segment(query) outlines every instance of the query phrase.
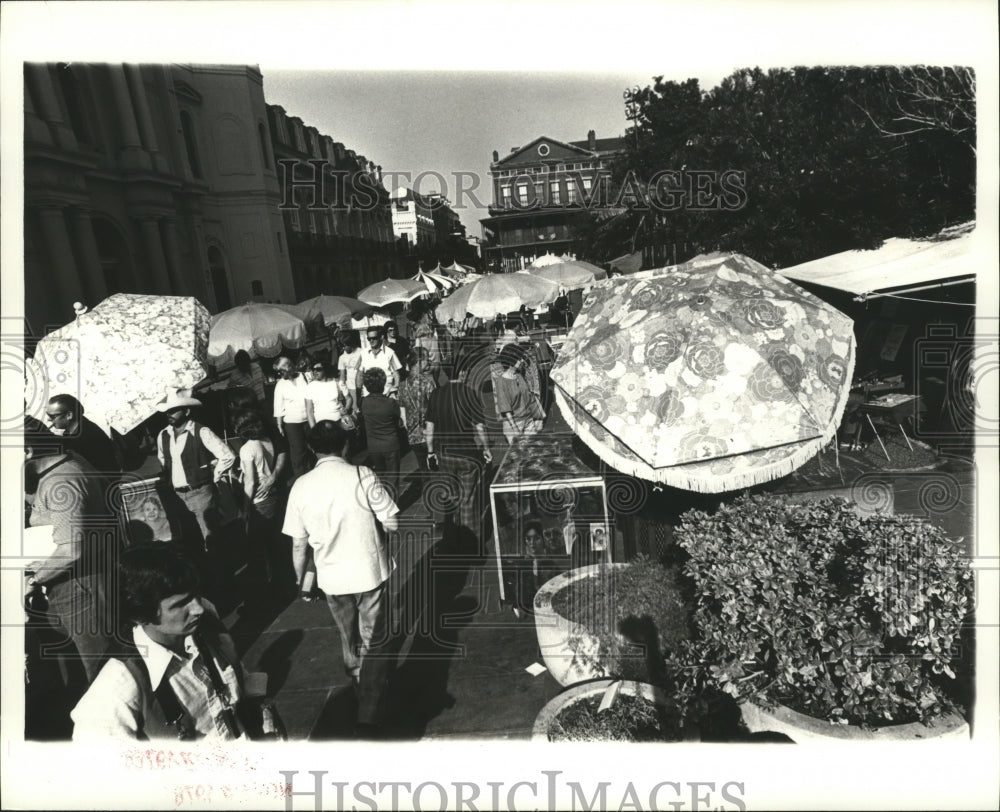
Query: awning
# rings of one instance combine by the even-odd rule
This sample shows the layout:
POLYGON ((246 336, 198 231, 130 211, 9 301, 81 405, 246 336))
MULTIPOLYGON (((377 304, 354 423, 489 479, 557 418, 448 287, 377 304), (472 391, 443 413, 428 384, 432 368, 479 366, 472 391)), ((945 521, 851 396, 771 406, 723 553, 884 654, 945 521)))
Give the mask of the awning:
POLYGON ((953 237, 944 232, 936 239, 926 240, 888 239, 880 249, 872 251, 853 250, 840 253, 777 271, 784 277, 797 281, 821 285, 853 293, 861 300, 877 297, 883 290, 901 293, 928 289, 939 285, 951 285, 975 280, 977 270, 972 251, 974 232, 969 224, 952 230, 962 232, 953 237))

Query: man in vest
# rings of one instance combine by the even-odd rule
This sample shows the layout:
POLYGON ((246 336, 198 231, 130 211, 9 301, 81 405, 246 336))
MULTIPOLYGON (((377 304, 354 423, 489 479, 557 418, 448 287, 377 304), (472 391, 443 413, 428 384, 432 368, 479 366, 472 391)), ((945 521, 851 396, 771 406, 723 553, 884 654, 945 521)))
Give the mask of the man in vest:
POLYGON ((135 546, 123 552, 118 570, 122 618, 134 627, 123 635, 126 640, 111 656, 72 713, 74 741, 92 741, 110 738, 141 739, 230 740, 244 737, 247 731, 240 703, 246 696, 263 693, 263 680, 246 673, 230 638, 211 605, 201 597, 197 570, 170 542, 135 546))
POLYGON ((160 432, 157 442, 158 457, 162 467, 164 483, 174 491, 186 515, 182 533, 186 538, 194 533, 190 518, 197 523, 202 549, 206 548, 213 532, 217 530, 217 494, 215 485, 234 464, 237 457, 229 446, 210 429, 191 419, 191 409, 202 406, 201 402, 182 391, 170 394, 157 408, 166 415, 168 426, 160 432))

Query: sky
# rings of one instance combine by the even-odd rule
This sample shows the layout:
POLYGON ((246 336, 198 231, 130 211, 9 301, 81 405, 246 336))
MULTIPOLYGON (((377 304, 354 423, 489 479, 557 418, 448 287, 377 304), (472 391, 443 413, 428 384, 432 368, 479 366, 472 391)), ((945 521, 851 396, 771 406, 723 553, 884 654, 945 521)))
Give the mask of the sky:
MULTIPOLYGON (((592 128, 599 139, 624 135, 627 125, 622 94, 627 87, 651 85, 652 76, 638 71, 617 73, 559 72, 534 73, 431 71, 343 71, 291 70, 263 63, 264 91, 266 102, 277 105, 382 167, 384 172, 407 172, 415 181, 421 173, 437 172, 445 176, 445 193, 455 206, 470 236, 481 236, 480 219, 487 216, 486 207, 493 202, 488 170, 494 149, 503 157, 515 146, 522 146, 543 135, 563 141, 582 141, 592 128), (470 192, 461 204, 455 190, 459 182, 470 192), (475 179, 456 181, 456 173, 474 173, 475 179)), ((440 191, 437 177, 428 174, 418 181, 416 192, 440 191)))

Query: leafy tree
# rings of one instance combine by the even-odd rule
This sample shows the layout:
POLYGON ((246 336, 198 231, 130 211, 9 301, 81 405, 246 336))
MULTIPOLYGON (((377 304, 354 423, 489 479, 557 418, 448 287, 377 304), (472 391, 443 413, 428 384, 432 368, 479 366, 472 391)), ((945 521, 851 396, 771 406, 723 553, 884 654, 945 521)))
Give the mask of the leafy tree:
MULTIPOLYGON (((619 213, 607 219, 595 218, 590 234, 590 254, 606 258, 638 246, 668 243, 682 248, 676 262, 707 250, 735 250, 773 266, 786 266, 844 250, 876 247, 890 236, 924 236, 975 216, 975 82, 971 70, 955 68, 895 67, 802 67, 764 71, 757 68, 741 68, 706 93, 695 80, 664 82, 661 76, 634 95, 638 114, 623 155, 613 166, 612 189, 638 178, 646 188, 666 168, 684 173, 688 184, 686 206, 670 209, 619 198, 619 213), (742 172, 744 199, 738 208, 698 211, 692 205, 691 172, 697 170, 742 172)), ((708 181, 704 188, 708 198, 721 193, 720 183, 708 181)))

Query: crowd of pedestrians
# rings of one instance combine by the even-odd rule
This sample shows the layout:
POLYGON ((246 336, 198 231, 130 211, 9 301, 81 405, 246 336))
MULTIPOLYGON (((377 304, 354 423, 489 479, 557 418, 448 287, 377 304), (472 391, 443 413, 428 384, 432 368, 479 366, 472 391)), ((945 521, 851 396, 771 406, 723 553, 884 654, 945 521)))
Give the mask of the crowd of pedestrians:
POLYGON ((418 486, 437 488, 435 499, 425 499, 438 523, 480 541, 485 473, 492 460, 485 404, 494 383, 499 425, 507 442, 536 430, 545 414, 537 393, 525 379, 526 351, 485 334, 454 335, 424 316, 403 338, 397 325, 367 327, 363 350, 357 332, 343 331, 329 357, 285 353, 272 360, 273 392, 260 362, 238 352, 229 382, 225 439, 199 419, 202 402, 188 392, 170 392, 159 408, 166 425, 155 434, 155 454, 161 469, 157 490, 166 518, 141 539, 122 537, 109 483, 118 483, 124 467, 122 452, 69 395, 54 396, 47 407, 49 426, 26 424, 26 505, 29 526, 53 526, 54 554, 29 566, 30 642, 27 735, 36 738, 68 738, 88 738, 105 733, 143 738, 168 729, 181 736, 235 738, 247 727, 232 714, 249 681, 218 618, 242 603, 244 613, 279 608, 294 599, 324 596, 340 635, 346 672, 358 689, 359 725, 376 725, 387 673, 384 658, 366 659, 366 653, 386 637, 386 584, 393 566, 386 535, 394 530, 406 486, 400 463, 410 450, 415 454, 418 486), (106 534, 90 532, 99 518, 105 519, 106 534), (129 594, 110 601, 113 583, 129 594), (233 575, 237 564, 243 571, 241 584, 233 575))

